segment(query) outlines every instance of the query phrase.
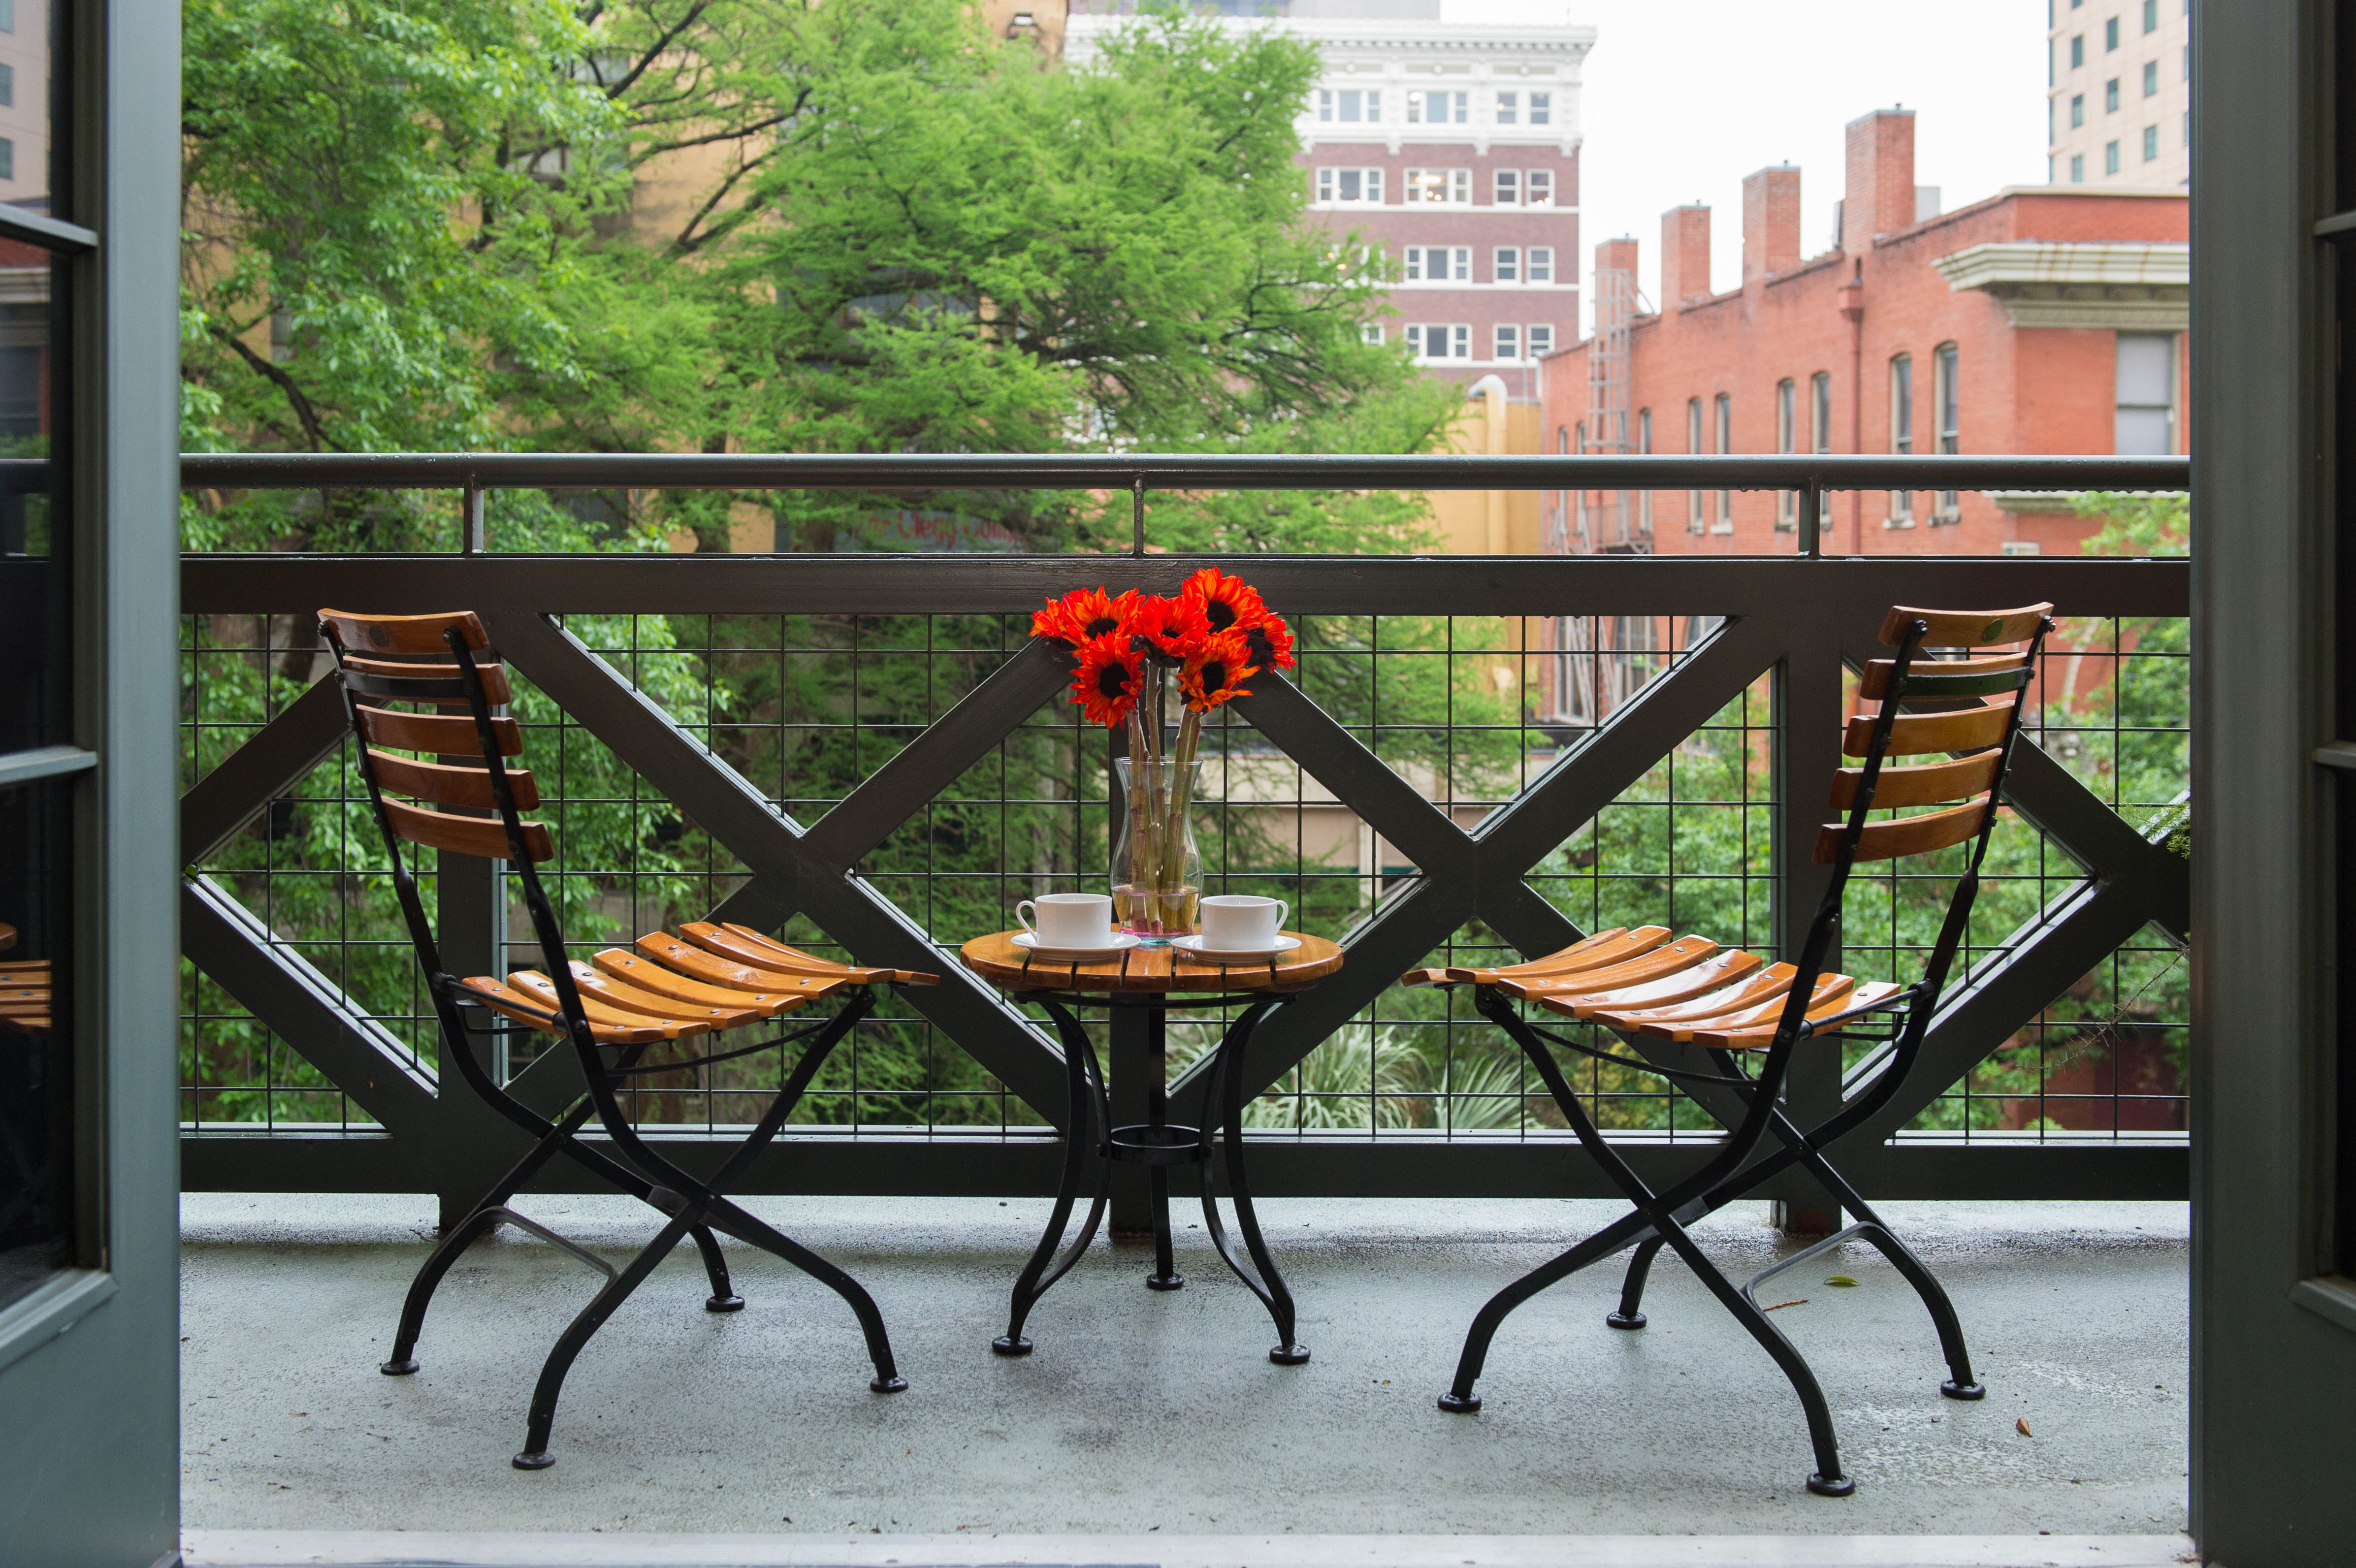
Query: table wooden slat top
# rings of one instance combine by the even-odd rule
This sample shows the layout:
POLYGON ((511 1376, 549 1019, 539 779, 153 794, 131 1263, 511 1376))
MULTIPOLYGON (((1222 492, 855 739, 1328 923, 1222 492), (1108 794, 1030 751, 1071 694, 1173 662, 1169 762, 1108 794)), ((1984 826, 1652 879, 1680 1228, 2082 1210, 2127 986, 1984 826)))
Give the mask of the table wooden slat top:
POLYGON ((1195 957, 1171 947, 1130 949, 1106 959, 1082 963, 1044 958, 1012 943, 1017 932, 1006 931, 973 939, 962 945, 960 958, 976 975, 1008 990, 1132 993, 1289 991, 1302 988, 1339 970, 1343 961, 1342 948, 1327 939, 1299 933, 1284 933, 1299 941, 1299 947, 1264 960, 1223 962, 1195 957))

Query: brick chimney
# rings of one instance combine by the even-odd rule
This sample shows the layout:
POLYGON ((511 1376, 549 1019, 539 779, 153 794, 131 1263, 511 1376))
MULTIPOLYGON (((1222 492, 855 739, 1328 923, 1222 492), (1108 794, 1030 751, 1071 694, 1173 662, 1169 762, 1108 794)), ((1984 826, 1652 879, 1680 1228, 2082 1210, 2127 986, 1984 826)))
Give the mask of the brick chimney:
POLYGON ((1660 305, 1664 312, 1710 296, 1710 208, 1697 203, 1671 209, 1663 216, 1663 249, 1660 305))
POLYGON ((1746 287, 1757 279, 1794 270, 1801 260, 1800 239, 1801 178, 1799 168, 1787 165, 1760 170, 1743 180, 1742 282, 1746 287))
POLYGON ((1633 237, 1623 237, 1601 242, 1595 249, 1591 299, 1597 333, 1634 316, 1636 310, 1635 283, 1638 262, 1638 241, 1633 237), (1616 283, 1612 274, 1619 275, 1616 283))
POLYGON ((1869 251, 1876 236, 1898 233, 1915 222, 1916 198, 1914 177, 1914 114, 1902 109, 1878 110, 1850 123, 1846 129, 1846 187, 1843 207, 1843 250, 1852 256, 1869 251))

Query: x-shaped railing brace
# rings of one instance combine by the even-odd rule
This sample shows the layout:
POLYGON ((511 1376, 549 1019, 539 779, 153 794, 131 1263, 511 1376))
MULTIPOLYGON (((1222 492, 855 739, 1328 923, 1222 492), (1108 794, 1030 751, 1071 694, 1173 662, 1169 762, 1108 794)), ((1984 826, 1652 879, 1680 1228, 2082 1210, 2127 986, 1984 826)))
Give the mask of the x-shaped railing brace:
MULTIPOLYGON (((612 667, 541 612, 508 608, 481 613, 497 645, 541 690, 737 857, 752 875, 713 916, 769 929, 805 913, 865 963, 947 970, 943 987, 910 993, 911 1003, 1023 1099, 1055 1122, 1064 1115, 1061 1052, 1012 1007, 951 964, 905 913, 852 871, 858 860, 985 756, 1066 683, 1066 667, 1052 646, 1028 644, 808 829, 794 822, 612 667)), ((1423 872, 1407 891, 1383 903, 1348 936, 1345 969, 1262 1027, 1247 1066, 1248 1093, 1263 1092, 1469 920, 1480 919, 1526 955, 1553 951, 1582 933, 1524 880, 1530 869, 1785 655, 1787 629, 1751 616, 1724 624, 1618 709, 1506 805, 1469 833, 1287 679, 1262 675, 1237 711, 1423 872)), ((1933 1025, 1916 1083, 1858 1138, 1884 1138, 2149 919, 2180 938, 2190 899, 2184 862, 2127 825, 2037 748, 2024 746, 2008 780, 2009 803, 2091 869, 2089 879, 2055 901, 2012 953, 1953 992, 1933 1025)), ((273 944, 221 909, 227 894, 191 884, 198 962, 290 1041, 340 1040, 317 1065, 348 1088, 355 1072, 387 1083, 390 1094, 354 1093, 397 1133, 424 1077, 400 1061, 389 1035, 353 1027, 359 1011, 319 976, 273 973, 238 958, 241 943, 285 971, 273 944)), ((343 726, 326 683, 307 693, 190 791, 183 806, 184 856, 197 863, 337 746, 343 726)), ((518 1079, 518 1093, 544 1105, 570 1096, 564 1075, 542 1062, 518 1079)), ((1174 1116, 1199 1115, 1203 1074, 1190 1070, 1173 1087, 1174 1116)), ((1860 615, 1840 638, 1852 665, 1869 656, 1871 626, 1860 615)), ((1850 1075, 1851 1092, 1876 1068, 1869 1061, 1850 1075)))

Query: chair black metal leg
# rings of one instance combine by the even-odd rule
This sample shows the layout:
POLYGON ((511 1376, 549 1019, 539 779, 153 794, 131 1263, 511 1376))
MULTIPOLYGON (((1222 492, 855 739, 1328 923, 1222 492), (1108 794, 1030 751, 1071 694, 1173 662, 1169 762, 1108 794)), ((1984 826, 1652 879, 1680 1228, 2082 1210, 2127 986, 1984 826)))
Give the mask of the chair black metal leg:
POLYGON ((869 1385, 873 1392, 898 1392, 908 1385, 897 1373, 885 1327, 872 1296, 851 1275, 751 1215, 727 1198, 715 1196, 712 1201, 712 1212, 725 1221, 723 1230, 783 1259, 830 1288, 851 1307, 860 1325, 876 1375, 869 1385))
POLYGON ((991 1342, 993 1352, 1007 1356, 1028 1355, 1034 1347, 1022 1333, 1031 1309, 1041 1296, 1075 1264, 1092 1242, 1108 1202, 1111 1165, 1108 1149, 1098 1146, 1109 1136, 1110 1114, 1092 1044, 1079 1022, 1052 998, 1042 998, 1061 1038, 1067 1071, 1067 1121, 1064 1173, 1050 1219, 1037 1246, 1014 1284, 1007 1333, 991 1342), (1082 1168, 1092 1147, 1099 1157, 1097 1192, 1085 1223, 1059 1263, 1050 1268, 1080 1189, 1082 1168))
POLYGON ((1468 1332, 1451 1389, 1439 1399, 1440 1409, 1467 1414, 1482 1408, 1473 1389, 1483 1369, 1492 1339, 1507 1317, 1529 1299, 1581 1269, 1624 1248, 1652 1227, 1643 1213, 1630 1213, 1500 1290, 1481 1308, 1468 1332))
POLYGON ((1660 1233, 1781 1367, 1803 1404, 1817 1468, 1805 1480, 1809 1491, 1826 1497, 1846 1497, 1855 1490, 1855 1481, 1844 1474, 1840 1465, 1836 1435, 1823 1392, 1804 1357, 1759 1307, 1718 1269, 1674 1221, 1664 1220, 1660 1233))
POLYGON ((1651 1265, 1665 1243, 1656 1234, 1638 1244, 1629 1264, 1623 1282, 1621 1301, 1617 1309, 1607 1315, 1606 1325, 1618 1329, 1632 1330, 1643 1328, 1648 1320, 1640 1308, 1651 1265))
POLYGON ((548 1448, 554 1413, 565 1376, 583 1348, 605 1322, 674 1247, 690 1228, 691 1219, 684 1215, 672 1218, 646 1247, 582 1309, 562 1336, 545 1361, 530 1408, 526 1445, 510 1461, 517 1469, 544 1469, 555 1462, 548 1448))

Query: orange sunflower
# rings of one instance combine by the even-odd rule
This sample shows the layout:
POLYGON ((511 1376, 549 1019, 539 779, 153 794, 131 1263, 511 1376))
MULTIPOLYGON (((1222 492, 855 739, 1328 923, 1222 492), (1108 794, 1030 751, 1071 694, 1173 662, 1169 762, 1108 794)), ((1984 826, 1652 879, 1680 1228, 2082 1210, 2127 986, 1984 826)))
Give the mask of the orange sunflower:
POLYGON ((1074 591, 1060 600, 1049 600, 1046 609, 1033 613, 1033 635, 1056 637, 1076 647, 1090 639, 1120 630, 1133 610, 1138 595, 1130 590, 1115 599, 1101 587, 1074 591))
POLYGON ((1198 603, 1182 593, 1178 598, 1147 597, 1140 599, 1128 623, 1147 653, 1172 666, 1183 665, 1199 654, 1212 631, 1198 603))
POLYGON ((1080 704, 1088 721, 1113 730, 1124 724, 1139 699, 1143 682, 1144 655, 1133 646, 1130 634, 1117 630, 1089 638, 1078 644, 1072 701, 1080 704))
POLYGON ((1180 688, 1189 709, 1197 713, 1206 712, 1237 697, 1249 695, 1240 683, 1260 668, 1251 662, 1250 651, 1244 634, 1233 630, 1213 633, 1205 641, 1200 655, 1186 665, 1180 676, 1180 688))
POLYGON ((1239 579, 1225 575, 1215 568, 1205 568, 1191 576, 1182 588, 1180 598, 1193 600, 1200 608, 1213 634, 1250 625, 1269 614, 1258 592, 1239 579))
POLYGON ((1253 664, 1262 668, 1291 668, 1296 662, 1293 653, 1294 639, 1286 622, 1273 613, 1264 612, 1258 621, 1245 628, 1244 634, 1253 664))

